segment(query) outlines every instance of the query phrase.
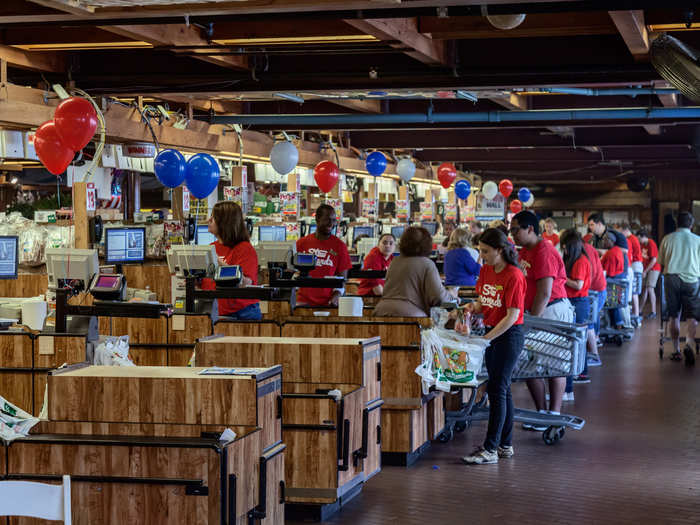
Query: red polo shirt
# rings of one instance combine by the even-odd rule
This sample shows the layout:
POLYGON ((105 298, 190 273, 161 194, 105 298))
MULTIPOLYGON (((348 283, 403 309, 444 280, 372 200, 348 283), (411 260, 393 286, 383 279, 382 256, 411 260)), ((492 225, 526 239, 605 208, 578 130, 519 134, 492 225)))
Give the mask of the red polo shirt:
POLYGON ((550 242, 541 240, 531 249, 521 247, 519 254, 520 266, 525 276, 527 285, 525 300, 525 310, 531 310, 536 293, 537 281, 543 278, 552 277, 553 279, 550 301, 567 297, 565 288, 566 276, 564 264, 561 256, 550 242))

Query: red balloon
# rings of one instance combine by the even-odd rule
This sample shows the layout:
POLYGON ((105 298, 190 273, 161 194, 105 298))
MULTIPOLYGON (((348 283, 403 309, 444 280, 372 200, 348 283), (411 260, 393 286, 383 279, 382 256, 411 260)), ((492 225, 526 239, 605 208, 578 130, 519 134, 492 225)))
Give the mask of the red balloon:
POLYGON ((523 210, 523 205, 521 201, 517 199, 514 200, 510 202, 510 209, 512 213, 516 214, 523 210))
POLYGON ((62 101, 55 110, 54 118, 56 129, 64 144, 76 152, 79 151, 88 144, 94 135, 96 130, 98 121, 97 114, 93 105, 86 99, 79 97, 72 97, 62 101))
POLYGON ((457 175, 457 171, 454 165, 450 163, 442 163, 438 168, 438 179, 441 185, 446 189, 450 187, 454 181, 457 175))
POLYGON ((499 184, 499 191, 503 196, 507 198, 511 194, 513 190, 513 186, 512 182, 508 179, 503 179, 499 184))
POLYGON ((57 175, 63 173, 70 164, 74 157, 74 151, 64 144, 58 135, 54 121, 48 121, 41 125, 37 130, 34 137, 34 144, 37 155, 43 164, 52 174, 57 175))
POLYGON ((335 163, 327 160, 318 163, 314 169, 314 178, 319 189, 324 193, 329 193, 338 181, 339 177, 339 170, 335 163))

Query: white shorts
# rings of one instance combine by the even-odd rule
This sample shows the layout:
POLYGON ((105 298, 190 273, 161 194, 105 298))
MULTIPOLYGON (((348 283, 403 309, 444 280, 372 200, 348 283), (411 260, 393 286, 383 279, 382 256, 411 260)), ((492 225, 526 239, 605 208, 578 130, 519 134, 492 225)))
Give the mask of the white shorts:
POLYGON ((644 269, 643 263, 638 261, 637 262, 633 262, 631 266, 634 272, 637 273, 643 273, 644 269))
POLYGON ((570 323, 574 322, 575 311, 573 306, 567 298, 564 299, 546 307, 541 316, 541 318, 570 323))

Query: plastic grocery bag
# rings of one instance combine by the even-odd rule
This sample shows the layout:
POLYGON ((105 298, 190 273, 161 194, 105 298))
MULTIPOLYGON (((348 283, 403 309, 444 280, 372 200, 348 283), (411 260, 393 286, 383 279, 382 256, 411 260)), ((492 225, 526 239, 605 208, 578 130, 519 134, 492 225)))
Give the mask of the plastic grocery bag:
POLYGON ((414 370, 423 380, 423 390, 426 394, 431 386, 435 386, 438 390, 449 391, 451 386, 466 386, 475 387, 479 385, 477 377, 481 370, 485 351, 489 344, 488 340, 478 337, 464 335, 440 328, 433 328, 422 331, 422 363, 414 370))
POLYGON ((0 396, 0 439, 8 441, 27 436, 31 428, 39 422, 39 419, 24 411, 4 398, 0 396))
POLYGON ((94 351, 93 362, 94 365, 116 366, 136 366, 129 357, 129 335, 119 336, 120 337, 109 336, 101 339, 94 351))

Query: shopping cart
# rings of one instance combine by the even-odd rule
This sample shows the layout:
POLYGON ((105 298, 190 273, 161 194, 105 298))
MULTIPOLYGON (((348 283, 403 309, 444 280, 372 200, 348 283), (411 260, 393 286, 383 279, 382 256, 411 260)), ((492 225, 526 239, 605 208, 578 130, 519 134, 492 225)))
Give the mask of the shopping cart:
MULTIPOLYGON (((578 375, 583 371, 586 357, 586 344, 587 324, 579 325, 524 315, 524 346, 519 356, 513 375, 513 381, 535 378, 561 377, 571 375, 578 375)), ((537 411, 515 408, 514 421, 547 427, 543 434, 545 444, 552 445, 564 437, 566 428, 581 429, 585 424, 585 420, 576 416, 564 414, 556 415, 544 414, 537 411)), ((460 432, 470 426, 473 421, 487 420, 489 416, 486 393, 478 400, 477 388, 474 388, 468 401, 459 410, 446 413, 446 429, 439 437, 440 441, 449 441, 454 431, 460 432)), ((479 377, 487 381, 487 373, 485 367, 479 377)))
POLYGON ((609 316, 609 311, 616 308, 623 308, 628 307, 627 300, 628 298, 627 291, 629 284, 626 278, 619 277, 617 278, 607 278, 607 294, 606 301, 601 316, 601 326, 599 335, 604 342, 615 342, 617 346, 621 346, 624 340, 630 340, 635 330, 630 326, 625 326, 621 329, 612 326, 609 316))
MULTIPOLYGON (((664 352, 664 343, 673 339, 670 336, 670 321, 664 289, 664 277, 662 273, 658 279, 656 292, 660 303, 660 317, 659 338, 659 358, 663 360, 664 352)), ((681 354, 672 353, 669 358, 674 361, 682 361, 681 354)), ((700 339, 695 338, 695 347, 696 355, 700 354, 700 339)), ((686 320, 685 315, 681 311, 681 322, 686 320)), ((694 361, 689 361, 686 357, 686 365, 694 364, 694 361)), ((687 337, 680 337, 681 343, 686 342, 687 337)))

